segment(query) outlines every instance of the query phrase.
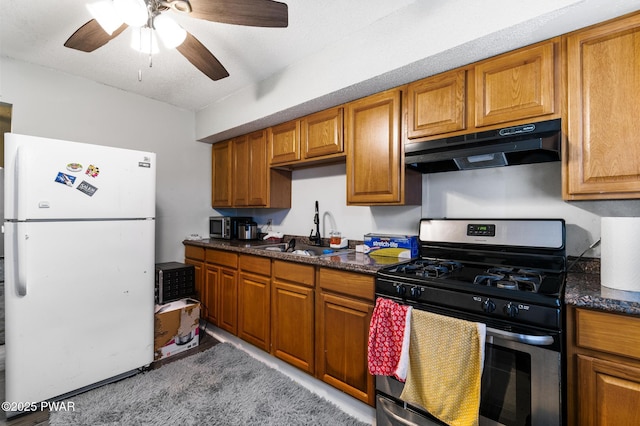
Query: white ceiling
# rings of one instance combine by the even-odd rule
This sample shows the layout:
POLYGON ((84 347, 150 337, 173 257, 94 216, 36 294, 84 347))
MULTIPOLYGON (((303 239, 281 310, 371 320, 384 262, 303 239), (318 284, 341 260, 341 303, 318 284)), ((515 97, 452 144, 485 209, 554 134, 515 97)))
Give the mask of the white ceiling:
MULTIPOLYGON (((148 67, 148 57, 135 52, 129 46, 131 28, 98 50, 88 53, 66 48, 62 45, 72 33, 91 18, 85 6, 90 0, 0 0, 0 55, 68 73, 194 111, 210 110, 220 116, 226 101, 260 82, 294 74, 313 58, 331 58, 330 52, 340 49, 340 57, 358 58, 345 72, 351 80, 337 83, 340 75, 330 77, 335 81, 320 83, 317 91, 306 88, 305 99, 321 98, 334 88, 348 90, 362 76, 365 82, 377 76, 380 87, 368 86, 369 91, 411 81, 455 65, 460 65, 506 50, 640 9, 640 0, 524 0, 517 2, 506 0, 337 0, 283 0, 289 6, 289 28, 260 28, 223 24, 200 20, 170 12, 180 24, 202 42, 222 62, 231 76, 218 81, 209 80, 176 51, 163 50, 153 57, 152 68, 148 67), (381 39, 385 41, 380 56, 375 53, 381 39), (484 43, 469 43, 480 36, 484 37, 484 43), (464 37, 465 30, 473 27, 475 33, 464 37), (352 68, 361 68, 361 73, 354 78, 352 68), (376 40, 376 46, 371 47, 369 40, 376 40), (143 81, 137 81, 140 69, 143 81), (441 61, 446 53, 449 61, 441 61)), ((318 75, 305 71, 309 84, 313 84, 318 75)), ((205 129, 205 136, 219 131, 205 129)), ((348 96, 354 97, 361 92, 352 91, 348 96)))
POLYGON ((352 32, 359 31, 412 2, 414 0, 370 0, 364 1, 322 0, 288 0, 289 28, 260 28, 216 23, 184 16, 172 11, 168 12, 188 31, 201 41, 221 62, 230 73, 230 77, 217 81, 210 80, 194 67, 177 51, 164 49, 152 58, 152 67, 148 68, 148 57, 132 50, 129 46, 132 29, 128 29, 115 39, 93 52, 87 53, 66 48, 62 45, 76 29, 92 18, 84 5, 94 0, 0 0, 0 54, 13 58, 55 69, 159 100, 190 110, 198 110, 254 82, 259 81, 333 43, 345 38, 352 32), (142 70, 142 82, 138 81, 138 70, 142 70))

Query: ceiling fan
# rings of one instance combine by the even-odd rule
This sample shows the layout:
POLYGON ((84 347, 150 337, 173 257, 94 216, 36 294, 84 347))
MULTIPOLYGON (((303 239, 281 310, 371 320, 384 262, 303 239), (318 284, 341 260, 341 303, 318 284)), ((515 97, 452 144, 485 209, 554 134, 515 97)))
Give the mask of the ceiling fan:
MULTIPOLYGON (((103 46, 123 32, 129 26, 140 28, 139 44, 144 44, 148 37, 141 32, 146 31, 150 41, 156 31, 167 47, 174 47, 190 62, 212 80, 219 80, 230 75, 216 57, 197 39, 177 24, 166 12, 171 11, 188 15, 194 18, 223 23, 259 27, 288 27, 288 6, 280 2, 269 0, 175 0, 171 1, 155 0, 103 0, 87 6, 94 17, 74 32, 64 44, 65 47, 87 52, 91 52, 103 46)), ((150 47, 148 42, 147 47, 137 46, 142 52, 145 48, 150 54, 150 47)))

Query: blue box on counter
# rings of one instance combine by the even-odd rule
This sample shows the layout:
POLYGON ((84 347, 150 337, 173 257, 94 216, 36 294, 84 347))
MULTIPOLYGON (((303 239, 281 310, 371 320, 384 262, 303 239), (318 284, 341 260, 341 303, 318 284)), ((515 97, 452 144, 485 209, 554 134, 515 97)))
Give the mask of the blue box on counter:
POLYGON ((419 252, 418 236, 402 235, 365 234, 364 239, 364 252, 370 255, 394 257, 404 259, 418 258, 419 252))

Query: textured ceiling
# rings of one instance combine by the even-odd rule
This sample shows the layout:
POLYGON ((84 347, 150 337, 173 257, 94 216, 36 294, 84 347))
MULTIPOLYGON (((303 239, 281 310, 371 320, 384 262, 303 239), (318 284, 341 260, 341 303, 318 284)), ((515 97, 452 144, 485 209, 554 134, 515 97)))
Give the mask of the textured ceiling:
POLYGON ((248 88, 264 82, 263 86, 279 81, 287 98, 297 90, 303 95, 289 101, 290 106, 299 105, 318 110, 323 103, 311 104, 311 100, 340 94, 340 98, 326 100, 326 104, 371 93, 376 90, 413 80, 551 36, 640 9, 640 0, 482 0, 282 0, 289 6, 289 28, 259 28, 216 23, 171 13, 181 25, 202 42, 222 62, 231 76, 218 81, 209 80, 176 51, 164 49, 154 57, 150 68, 147 56, 134 52, 129 46, 131 28, 95 52, 87 53, 66 48, 62 45, 72 33, 91 18, 85 6, 88 0, 0 0, 0 55, 57 70, 194 111, 210 111, 209 116, 220 116, 225 121, 221 126, 199 130, 205 136, 266 116, 271 112, 286 109, 289 105, 267 106, 249 116, 225 117, 225 109, 239 110, 232 101, 248 88), (292 77, 304 73, 305 88, 292 77), (321 64, 313 70, 303 64, 321 64), (476 31, 465 38, 465 31, 476 31), (330 60, 335 57, 341 58, 340 62, 330 60))
POLYGON ((201 41, 221 62, 230 73, 230 77, 217 81, 210 80, 196 69, 177 51, 164 49, 152 58, 151 69, 147 56, 134 51, 129 46, 132 31, 131 27, 106 45, 90 53, 65 48, 63 44, 76 29, 92 18, 84 5, 92 0, 0 0, 0 54, 86 78, 191 110, 198 110, 254 82, 262 80, 280 70, 338 41, 413 2, 413 0, 375 0, 359 1, 325 0, 320 1, 288 0, 289 24, 288 28, 260 28, 216 23, 184 16, 172 11, 168 12, 188 31, 201 41), (142 73, 142 81, 138 81, 138 70, 142 73))

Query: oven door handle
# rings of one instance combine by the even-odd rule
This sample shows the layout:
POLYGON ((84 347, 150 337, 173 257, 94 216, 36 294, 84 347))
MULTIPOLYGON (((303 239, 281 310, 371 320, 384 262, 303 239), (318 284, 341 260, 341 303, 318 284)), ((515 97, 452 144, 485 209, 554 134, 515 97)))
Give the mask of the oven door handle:
POLYGON ((405 419, 398 415, 392 412, 392 410, 386 405, 392 405, 392 403, 386 400, 382 399, 377 399, 378 407, 382 409, 386 414, 401 425, 410 426, 419 426, 418 424, 406 419, 405 419))
POLYGON ((490 336, 502 338, 508 340, 526 344, 540 346, 545 346, 550 345, 554 343, 554 337, 549 335, 529 335, 511 332, 487 327, 486 330, 487 336, 490 336))

